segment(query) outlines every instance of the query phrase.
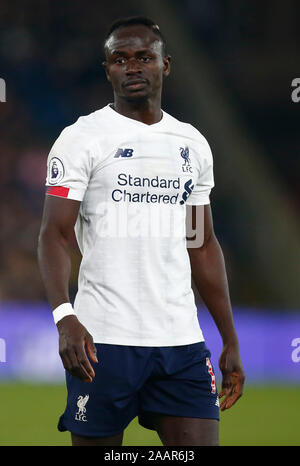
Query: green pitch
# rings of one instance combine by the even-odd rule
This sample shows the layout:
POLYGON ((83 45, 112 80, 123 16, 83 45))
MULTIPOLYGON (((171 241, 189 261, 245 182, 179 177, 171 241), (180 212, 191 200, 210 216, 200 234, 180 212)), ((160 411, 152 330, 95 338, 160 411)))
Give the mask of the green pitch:
MULTIPOLYGON (((237 445, 266 446, 272 445, 283 446, 300 446, 299 411, 300 404, 299 399, 300 387, 287 387, 271 386, 253 387, 249 386, 245 388, 243 398, 227 412, 221 413, 220 434, 220 445, 237 445)), ((57 420, 64 408, 66 395, 65 386, 47 385, 31 385, 15 383, 14 384, 0 384, 1 403, 0 432, 0 446, 24 446, 28 445, 37 446, 42 446, 70 445, 70 433, 59 433, 56 428, 57 420)), ((124 445, 136 446, 141 445, 149 446, 162 445, 156 433, 142 428, 135 418, 126 430, 124 437, 124 445)))

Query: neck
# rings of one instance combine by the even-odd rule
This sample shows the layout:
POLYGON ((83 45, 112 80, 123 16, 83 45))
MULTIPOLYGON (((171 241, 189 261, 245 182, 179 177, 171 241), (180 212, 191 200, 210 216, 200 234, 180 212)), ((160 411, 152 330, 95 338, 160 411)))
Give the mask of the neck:
POLYGON ((133 100, 123 99, 115 95, 115 98, 113 106, 114 110, 122 115, 133 119, 149 125, 154 124, 160 121, 162 117, 161 104, 161 98, 157 99, 154 101, 146 98, 144 99, 133 100))

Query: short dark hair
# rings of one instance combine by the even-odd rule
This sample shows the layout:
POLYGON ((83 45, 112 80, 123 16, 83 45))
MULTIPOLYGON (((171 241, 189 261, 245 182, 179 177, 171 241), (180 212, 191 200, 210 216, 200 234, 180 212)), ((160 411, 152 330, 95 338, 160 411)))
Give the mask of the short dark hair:
POLYGON ((166 41, 163 35, 160 30, 159 26, 151 19, 147 17, 143 16, 130 16, 132 17, 127 17, 119 19, 113 22, 109 28, 105 37, 104 42, 104 50, 108 39, 114 31, 120 28, 135 25, 143 25, 147 27, 153 31, 157 35, 160 40, 162 44, 162 52, 165 57, 166 53, 166 41))

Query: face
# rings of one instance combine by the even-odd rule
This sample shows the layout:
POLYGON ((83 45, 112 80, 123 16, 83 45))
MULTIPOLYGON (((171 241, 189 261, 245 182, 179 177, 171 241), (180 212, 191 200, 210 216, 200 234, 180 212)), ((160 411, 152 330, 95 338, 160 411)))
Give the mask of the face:
POLYGON ((118 29, 111 35, 106 43, 106 62, 104 63, 107 79, 111 82, 115 96, 123 98, 127 100, 134 100, 154 96, 161 93, 162 88, 163 78, 169 74, 170 70, 170 57, 163 56, 162 49, 162 44, 157 35, 148 27, 141 25, 135 25, 118 29))

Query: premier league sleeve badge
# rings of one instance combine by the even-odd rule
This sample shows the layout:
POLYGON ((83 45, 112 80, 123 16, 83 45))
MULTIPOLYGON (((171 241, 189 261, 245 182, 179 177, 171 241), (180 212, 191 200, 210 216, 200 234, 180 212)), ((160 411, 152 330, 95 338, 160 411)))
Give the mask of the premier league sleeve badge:
POLYGON ((52 157, 50 161, 49 160, 48 171, 48 183, 51 185, 56 185, 63 179, 65 172, 64 166, 61 160, 57 157, 52 157))

